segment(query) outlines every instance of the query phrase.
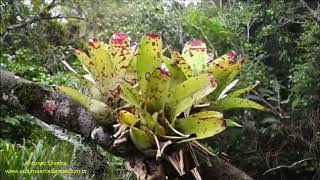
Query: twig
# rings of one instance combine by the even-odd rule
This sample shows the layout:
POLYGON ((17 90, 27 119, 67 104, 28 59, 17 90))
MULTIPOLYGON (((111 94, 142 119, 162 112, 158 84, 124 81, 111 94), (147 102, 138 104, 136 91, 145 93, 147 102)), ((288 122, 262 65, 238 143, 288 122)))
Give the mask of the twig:
POLYGON ((305 159, 298 161, 294 163, 289 166, 285 165, 281 165, 274 168, 272 168, 264 172, 263 175, 265 175, 270 172, 281 168, 291 168, 297 165, 298 164, 299 164, 305 161, 312 160, 314 159, 312 158, 309 158, 305 159))
POLYGON ((309 11, 312 16, 316 21, 316 22, 320 23, 320 15, 317 13, 320 13, 316 11, 311 8, 304 0, 300 0, 300 1, 305 8, 309 11))
POLYGON ((42 15, 46 14, 52 9, 60 3, 56 3, 56 0, 52 0, 52 2, 36 16, 25 21, 21 23, 15 24, 7 27, 6 30, 7 31, 11 31, 17 29, 22 28, 30 24, 43 20, 61 19, 63 18, 66 19, 77 19, 87 21, 87 20, 81 17, 75 16, 61 16, 61 14, 60 14, 56 16, 44 16, 42 15))
POLYGON ((258 100, 260 100, 266 105, 270 108, 269 111, 274 114, 279 116, 279 117, 283 119, 284 117, 284 116, 281 112, 277 111, 275 107, 274 107, 267 101, 257 92, 255 91, 251 91, 253 92, 258 96, 259 96, 260 99, 258 100))

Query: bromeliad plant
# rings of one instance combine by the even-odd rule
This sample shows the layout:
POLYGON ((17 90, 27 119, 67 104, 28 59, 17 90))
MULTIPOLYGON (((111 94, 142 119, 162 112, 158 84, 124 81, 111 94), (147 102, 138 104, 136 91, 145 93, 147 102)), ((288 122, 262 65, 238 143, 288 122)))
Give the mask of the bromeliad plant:
POLYGON ((102 126, 107 126, 114 123, 107 118, 106 108, 113 107, 117 113, 118 124, 112 124, 116 128, 113 136, 115 140, 114 145, 131 140, 137 149, 147 156, 155 156, 157 160, 162 158, 168 160, 176 170, 179 175, 183 175, 186 171, 191 170, 196 175, 196 167, 199 165, 193 148, 208 156, 213 154, 196 140, 210 137, 222 131, 228 126, 241 126, 236 123, 223 117, 222 111, 233 108, 252 108, 264 111, 264 107, 252 101, 238 97, 254 88, 257 84, 227 94, 236 84, 239 80, 234 80, 243 63, 243 59, 238 57, 235 52, 231 51, 209 63, 206 45, 200 41, 187 41, 181 55, 178 51, 171 51, 171 59, 163 55, 162 40, 158 34, 148 33, 143 36, 136 51, 130 48, 128 35, 121 33, 115 33, 111 38, 108 45, 96 39, 91 40, 88 44, 89 55, 79 50, 75 50, 75 54, 82 63, 88 74, 80 75, 65 62, 67 67, 79 76, 83 84, 87 87, 87 91, 82 93, 77 90, 61 86, 54 87, 62 91, 76 100, 91 112, 95 120, 102 126), (185 162, 182 157, 190 153, 195 163, 190 169, 183 168, 185 162), (209 111, 203 111, 201 108, 204 103, 209 111), (171 150, 166 152, 166 147, 171 150), (193 107, 197 107, 195 112, 193 107))

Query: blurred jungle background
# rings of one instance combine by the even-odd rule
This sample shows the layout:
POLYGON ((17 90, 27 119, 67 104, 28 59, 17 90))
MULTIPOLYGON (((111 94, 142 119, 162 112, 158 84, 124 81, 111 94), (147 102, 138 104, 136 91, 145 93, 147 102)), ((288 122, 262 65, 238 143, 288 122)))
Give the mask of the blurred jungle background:
MULTIPOLYGON (((73 48, 83 48, 89 39, 95 37, 107 42, 114 31, 128 33, 132 43, 138 42, 140 37, 147 32, 160 33, 166 47, 180 50, 188 39, 202 39, 207 45, 209 51, 218 57, 230 50, 234 50, 246 58, 246 63, 240 75, 240 86, 244 87, 257 80, 262 82, 253 93, 247 94, 248 98, 256 100, 268 108, 270 112, 264 112, 253 110, 233 110, 226 113, 235 116, 244 127, 237 129, 230 129, 206 141, 216 153, 256 179, 320 179, 320 2, 316 0, 216 0, 57 0, 0 0, 1 14, 0 34, 1 38, 0 54, 1 68, 9 70, 24 78, 46 85, 63 84, 73 87, 79 86, 77 79, 61 62, 66 61, 81 72, 80 64, 72 53, 73 48)), ((49 126, 26 114, 1 105, 0 124, 0 180, 4 169, 23 169, 26 161, 62 161, 73 167, 83 168, 88 171, 85 178, 124 179, 135 179, 132 173, 125 171, 122 159, 111 155, 74 134, 67 133, 57 127, 49 126)), ((71 177, 59 174, 16 174, 13 179, 66 179, 71 177)))

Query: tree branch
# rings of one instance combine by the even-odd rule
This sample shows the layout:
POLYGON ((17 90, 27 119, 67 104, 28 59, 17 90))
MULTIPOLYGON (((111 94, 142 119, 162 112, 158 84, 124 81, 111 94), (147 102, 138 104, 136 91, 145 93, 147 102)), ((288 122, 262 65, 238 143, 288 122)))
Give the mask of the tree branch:
MULTIPOLYGON (((118 146, 113 146, 112 134, 114 133, 112 128, 107 128, 97 127, 90 114, 76 102, 62 93, 51 90, 40 85, 21 78, 6 70, 0 69, 0 103, 24 111, 48 124, 53 124, 59 126, 72 132, 77 133, 90 140, 93 135, 95 142, 108 151, 118 156, 127 157, 135 153, 135 148, 129 143, 124 143, 118 146), (54 112, 49 112, 44 109, 43 103, 47 101, 54 102, 58 108, 54 112)), ((110 109, 110 115, 112 111, 114 110, 110 109)), ((113 120, 114 116, 109 118, 113 120)))
POLYGON ((272 168, 264 172, 262 175, 265 175, 272 171, 282 168, 291 168, 297 165, 298 164, 302 163, 306 161, 313 160, 313 158, 306 158, 308 159, 304 159, 293 163, 294 164, 288 165, 281 165, 274 168, 272 168))
POLYGON ((6 31, 10 31, 25 27, 26 26, 33 23, 44 20, 48 20, 47 21, 55 19, 75 19, 82 20, 86 21, 87 20, 81 17, 75 16, 62 16, 61 14, 56 16, 52 16, 48 15, 49 11, 58 5, 59 3, 56 2, 56 0, 53 0, 48 6, 39 13, 40 14, 27 20, 23 22, 6 27, 6 31))
MULTIPOLYGON (((166 172, 171 170, 170 165, 164 161, 158 162, 153 159, 147 158, 135 149, 130 141, 113 146, 113 141, 111 137, 114 133, 112 127, 97 127, 90 114, 76 102, 62 93, 54 91, 36 83, 24 79, 14 75, 13 73, 0 68, 0 103, 26 112, 44 122, 48 124, 53 124, 79 134, 91 141, 93 141, 112 154, 126 158, 130 162, 137 162, 140 158, 140 164, 129 163, 132 169, 143 163, 144 167, 142 169, 151 175, 157 175, 157 173, 165 171, 166 172), (44 106, 44 102, 53 102, 57 108, 49 112, 44 106)), ((203 179, 236 180, 251 180, 253 179, 243 172, 225 161, 217 157, 212 157, 210 160, 212 167, 200 166, 200 172, 203 179)), ((110 120, 115 120, 113 114, 113 109, 110 108, 110 120)), ((158 176, 148 176, 148 179, 156 179, 151 177, 160 177, 158 176)), ((180 179, 188 179, 188 177, 183 177, 180 179)))
MULTIPOLYGON (((300 0, 301 4, 302 2, 303 7, 304 7, 309 11, 311 15, 316 21, 316 22, 320 23, 320 15, 319 11, 315 10, 312 9, 304 0, 300 0)), ((318 5, 319 7, 319 4, 318 5)))

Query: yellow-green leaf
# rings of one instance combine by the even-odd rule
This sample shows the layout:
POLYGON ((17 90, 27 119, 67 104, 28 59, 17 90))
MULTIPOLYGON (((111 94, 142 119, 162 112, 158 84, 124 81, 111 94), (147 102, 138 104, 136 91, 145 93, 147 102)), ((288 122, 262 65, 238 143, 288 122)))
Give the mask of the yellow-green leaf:
POLYGON ((127 111, 121 110, 118 113, 118 119, 121 125, 122 124, 126 125, 130 127, 131 127, 135 125, 139 120, 135 115, 127 111))
MULTIPOLYGON (((82 92, 85 92, 85 95, 89 95, 89 96, 94 98, 95 99, 100 100, 101 96, 101 94, 99 90, 96 86, 96 84, 91 74, 90 73, 85 75, 81 75, 72 68, 66 61, 62 61, 63 64, 72 72, 79 78, 81 86, 85 86, 80 88, 82 88, 82 92)), ((81 52, 77 53, 80 54, 81 54, 81 52)), ((78 49, 77 51, 79 51, 78 49)))
POLYGON ((160 35, 152 33, 148 33, 143 36, 141 40, 135 56, 136 56, 136 64, 137 76, 140 88, 140 91, 144 94, 147 88, 147 80, 148 82, 151 74, 154 70, 155 69, 160 66, 161 62, 162 50, 162 40, 160 36, 160 35))
POLYGON ((211 74, 201 74, 201 75, 190 78, 184 82, 176 86, 174 89, 170 90, 168 101, 165 108, 166 113, 169 120, 172 123, 179 114, 185 110, 190 107, 196 102, 203 98, 214 91, 217 85, 215 80, 211 74))
POLYGON ((191 68, 193 72, 193 75, 197 75, 205 69, 206 69, 207 65, 207 61, 208 57, 207 51, 206 44, 201 41, 197 40, 194 40, 186 42, 182 52, 182 57, 184 58, 191 68))
POLYGON ((237 60, 236 59, 236 53, 233 51, 229 51, 227 54, 220 57, 214 60, 210 64, 208 68, 208 71, 213 74, 217 81, 218 86, 216 90, 213 94, 208 97, 213 100, 217 100, 217 99, 221 93, 229 83, 233 81, 233 80, 239 72, 243 63, 243 59, 237 60))
POLYGON ((131 127, 129 133, 131 139, 133 143, 138 150, 143 151, 151 148, 155 146, 155 142, 152 134, 146 130, 142 129, 139 129, 135 127, 131 127))
POLYGON ((148 111, 152 114, 155 112, 159 112, 159 111, 163 110, 165 102, 167 101, 168 91, 170 83, 170 76, 169 71, 165 64, 163 63, 162 62, 161 66, 154 70, 150 76, 150 78, 148 82, 146 91, 144 95, 145 99, 145 106, 148 111))
POLYGON ((239 108, 249 108, 261 110, 267 110, 263 106, 253 101, 246 99, 240 98, 238 97, 228 96, 216 102, 215 103, 212 107, 216 110, 219 111, 223 111, 228 109, 239 108))
POLYGON ((234 121, 230 119, 225 119, 226 123, 226 126, 229 127, 243 127, 243 126, 234 121))
POLYGON ((76 49, 75 48, 74 53, 78 59, 84 67, 85 68, 94 76, 98 75, 97 74, 95 70, 95 67, 93 62, 91 58, 85 53, 78 49, 76 49))
POLYGON ((238 97, 243 94, 249 91, 250 91, 256 87, 260 82, 258 80, 256 83, 245 88, 231 92, 232 93, 228 94, 228 96, 237 97, 238 97))
POLYGON ((127 70, 129 65, 132 58, 132 54, 130 46, 129 36, 127 34, 123 33, 114 33, 111 37, 109 43, 109 51, 111 55, 112 59, 112 61, 117 72, 122 78, 125 78, 125 74, 127 70))
POLYGON ((124 100, 133 105, 137 107, 140 107, 139 100, 139 94, 137 90, 133 88, 130 84, 124 82, 120 84, 120 97, 124 100))
POLYGON ((171 76, 170 81, 170 89, 175 87, 177 85, 185 81, 186 79, 186 78, 182 71, 177 65, 175 62, 168 58, 162 55, 161 60, 166 66, 169 70, 171 76))
POLYGON ((88 43, 88 48, 89 54, 94 64, 94 69, 95 67, 96 74, 94 78, 95 79, 103 97, 104 96, 106 100, 110 97, 114 97, 118 95, 118 86, 120 79, 114 67, 107 45, 100 41, 96 39, 94 39, 88 43))
POLYGON ((54 86, 53 88, 58 91, 60 91, 64 93, 69 96, 76 101, 90 112, 96 121, 105 122, 107 122, 112 119, 110 118, 109 118, 111 111, 111 110, 106 104, 102 102, 84 95, 77 90, 68 87, 60 86, 54 86))
POLYGON ((88 108, 90 104, 91 98, 85 95, 78 91, 78 90, 63 86, 53 86, 54 90, 63 92, 64 93, 69 96, 76 101, 81 105, 86 108, 88 108))
POLYGON ((153 130, 155 126, 156 121, 149 112, 143 109, 139 109, 140 116, 141 122, 142 125, 148 127, 148 129, 153 130))
POLYGON ((100 100, 101 99, 101 95, 100 91, 97 87, 95 81, 94 83, 93 79, 90 74, 88 74, 80 76, 80 83, 88 88, 89 92, 89 96, 97 100, 100 100))
POLYGON ((194 140, 207 138, 215 135, 219 133, 225 129, 226 127, 225 120, 224 122, 222 113, 215 111, 207 111, 191 115, 181 119, 177 119, 175 122, 175 128, 182 133, 191 136, 191 138, 186 139, 180 142, 185 142, 194 140))
POLYGON ((171 57, 174 62, 178 64, 177 65, 181 70, 184 74, 186 78, 189 78, 193 76, 193 72, 190 66, 186 61, 180 54, 179 52, 175 51, 171 51, 171 57))

